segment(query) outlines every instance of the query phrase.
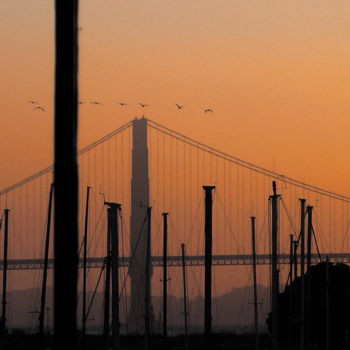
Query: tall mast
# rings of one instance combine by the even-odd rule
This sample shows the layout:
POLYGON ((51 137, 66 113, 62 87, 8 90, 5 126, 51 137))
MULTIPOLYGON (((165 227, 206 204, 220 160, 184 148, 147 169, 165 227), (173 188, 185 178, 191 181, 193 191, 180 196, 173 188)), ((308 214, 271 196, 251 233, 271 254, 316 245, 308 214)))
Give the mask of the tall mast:
POLYGON ((329 262, 329 258, 327 255, 326 260, 326 287, 325 285, 326 291, 325 290, 326 300, 326 321, 325 319, 326 325, 326 350, 330 350, 330 269, 331 263, 329 262))
POLYGON ((272 252, 271 256, 272 272, 272 350, 277 350, 279 341, 279 333, 278 324, 279 320, 278 313, 278 303, 279 283, 278 268, 277 264, 278 244, 278 208, 277 203, 279 196, 276 192, 276 183, 277 182, 273 181, 273 194, 270 198, 272 203, 272 252))
POLYGON ((147 207, 147 235, 146 246, 145 279, 145 308, 144 312, 145 318, 145 350, 149 350, 150 346, 150 308, 150 269, 151 247, 151 207, 147 207))
POLYGON ((184 309, 184 316, 185 336, 185 348, 186 350, 189 348, 188 339, 188 323, 187 318, 188 314, 187 309, 187 300, 186 281, 186 272, 185 267, 186 269, 185 258, 185 244, 183 243, 181 244, 182 252, 182 261, 183 281, 183 289, 184 309))
POLYGON ((3 279, 2 300, 2 314, 0 324, 0 329, 1 333, 5 333, 6 331, 6 308, 7 300, 6 302, 7 286, 7 264, 8 242, 8 219, 9 209, 4 209, 5 218, 4 235, 4 248, 3 269, 3 279))
POLYGON ((167 284, 168 280, 167 275, 167 219, 168 213, 162 213, 163 219, 163 336, 165 340, 167 337, 167 284))
POLYGON ((258 350, 259 348, 259 344, 258 323, 258 309, 257 292, 257 288, 256 267, 256 260, 255 239, 255 217, 251 217, 252 238, 252 244, 253 264, 253 277, 254 287, 253 285, 254 291, 254 311, 255 331, 255 349, 258 350))
POLYGON ((215 186, 203 186, 205 193, 205 294, 204 317, 204 325, 206 341, 206 345, 209 349, 210 345, 211 325, 212 318, 211 310, 212 272, 212 190, 215 189, 215 186))
POLYGON ((111 243, 111 251, 112 273, 112 326, 113 350, 117 350, 119 347, 119 284, 118 261, 119 257, 118 253, 119 247, 119 238, 118 211, 122 210, 121 209, 121 205, 116 203, 106 202, 104 203, 109 206, 108 211, 108 216, 109 232, 111 243))
POLYGON ((305 205, 306 199, 300 199, 300 221, 301 219, 300 228, 300 247, 301 251, 300 256, 301 256, 300 263, 301 270, 300 291, 300 339, 299 337, 300 343, 300 350, 304 350, 305 344, 305 270, 304 272, 305 266, 305 205))
POLYGON ((109 312, 110 314, 110 281, 111 259, 111 236, 110 229, 111 225, 110 221, 110 217, 108 214, 107 239, 107 249, 105 261, 105 279, 104 302, 104 314, 103 335, 106 349, 109 349, 109 325, 110 317, 109 312))
POLYGON ((86 198, 85 219, 84 235, 83 244, 83 290, 82 311, 82 334, 83 340, 82 344, 84 350, 86 347, 86 313, 86 293, 87 271, 87 246, 88 224, 88 220, 89 202, 89 198, 90 188, 92 187, 87 186, 86 198))
POLYGON ((290 261, 289 278, 290 282, 289 287, 290 287, 289 292, 289 318, 288 323, 289 321, 288 341, 289 349, 293 348, 292 347, 293 333, 293 318, 294 320, 293 309, 293 262, 294 258, 293 251, 293 236, 291 233, 290 238, 290 250, 289 263, 290 261))
POLYGON ((44 325, 45 309, 46 295, 47 275, 48 265, 49 245, 50 235, 51 223, 52 201, 54 186, 53 182, 50 187, 48 210, 47 216, 46 233, 45 247, 44 256, 44 265, 42 285, 41 302, 39 317, 39 334, 40 348, 43 349, 44 345, 43 346, 44 325))
POLYGON ((311 264, 312 242, 312 213, 313 207, 311 206, 307 206, 308 225, 307 244, 307 274, 306 297, 306 342, 309 343, 310 339, 311 317, 311 264))
POLYGON ((76 348, 77 298, 78 263, 78 178, 77 155, 78 107, 78 0, 66 1, 55 0, 55 80, 54 145, 54 181, 55 185, 54 208, 54 349, 59 350, 66 348, 76 348))

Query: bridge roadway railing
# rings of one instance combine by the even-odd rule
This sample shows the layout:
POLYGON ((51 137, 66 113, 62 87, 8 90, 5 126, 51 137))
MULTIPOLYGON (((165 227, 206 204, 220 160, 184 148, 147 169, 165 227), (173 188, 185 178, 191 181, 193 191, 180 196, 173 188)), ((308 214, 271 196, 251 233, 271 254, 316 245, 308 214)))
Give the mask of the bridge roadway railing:
MULTIPOLYGON (((245 255, 213 255, 212 265, 226 266, 227 265, 252 265, 252 255, 247 254, 245 255)), ((43 259, 13 259, 8 261, 8 270, 29 270, 42 269, 44 264, 43 259)), ((327 256, 331 262, 350 263, 350 253, 325 253, 320 255, 323 262, 325 261, 327 256)), ((186 266, 204 266, 204 255, 199 256, 186 256, 186 266)), ((105 259, 104 257, 87 258, 87 268, 100 268, 103 266, 105 259)), ((257 255, 256 260, 257 265, 267 265, 271 264, 271 256, 268 254, 264 254, 260 255, 257 255)), ((167 260, 169 267, 174 267, 181 266, 182 263, 181 256, 169 256, 167 260)), ((162 256, 153 256, 151 260, 153 267, 159 267, 163 266, 163 260, 162 256)), ((289 254, 280 254, 277 261, 281 264, 289 264, 289 254)), ((130 257, 119 258, 119 266, 124 267, 128 267, 130 264, 130 257)), ((312 254, 312 263, 315 264, 320 261, 318 254, 312 254)), ((48 264, 48 268, 52 269, 54 264, 54 259, 49 259, 48 264)), ((3 270, 3 261, 0 261, 0 270, 3 270)), ((82 267, 83 263, 81 258, 79 262, 79 267, 82 267)), ((300 256, 298 256, 298 261, 300 261, 300 256)))

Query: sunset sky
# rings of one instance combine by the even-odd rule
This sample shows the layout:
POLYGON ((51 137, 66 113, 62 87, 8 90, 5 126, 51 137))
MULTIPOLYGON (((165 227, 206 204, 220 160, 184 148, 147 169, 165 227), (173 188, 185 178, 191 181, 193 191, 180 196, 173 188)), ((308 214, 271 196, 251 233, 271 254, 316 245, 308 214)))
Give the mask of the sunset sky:
MULTIPOLYGON (((221 150, 275 171, 350 196, 350 136, 350 2, 345 0, 312 0, 308 1, 276 0, 185 0, 176 1, 162 0, 139 1, 105 0, 81 0, 80 4, 79 33, 80 52, 79 63, 79 99, 87 103, 79 105, 79 147, 85 146, 134 118, 143 114, 150 119, 221 150), (204 115, 204 108, 213 108, 214 114, 204 115), (150 108, 141 108, 137 102, 150 103, 150 108), (99 100, 104 105, 93 105, 87 102, 99 100), (177 110, 175 103, 184 104, 183 110, 177 110), (129 103, 125 108, 118 105, 119 101, 129 103)), ((53 160, 54 10, 52 0, 2 0, 0 7, 1 76, 0 93, 0 157, 1 165, 0 190, 52 164, 53 160), (27 100, 36 100, 46 111, 34 110, 27 100)))

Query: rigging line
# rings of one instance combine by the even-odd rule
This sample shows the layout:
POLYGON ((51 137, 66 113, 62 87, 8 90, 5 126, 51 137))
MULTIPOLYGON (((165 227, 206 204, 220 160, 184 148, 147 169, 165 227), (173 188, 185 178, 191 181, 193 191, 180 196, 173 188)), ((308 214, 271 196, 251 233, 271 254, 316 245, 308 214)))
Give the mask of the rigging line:
POLYGON ((195 215, 194 220, 193 224, 192 222, 192 228, 191 225, 191 221, 190 224, 190 230, 188 236, 185 241, 185 245, 188 246, 191 235, 194 229, 196 223, 199 216, 199 211, 201 207, 201 204, 204 198, 204 193, 202 193, 202 195, 198 202, 198 204, 195 215))
MULTIPOLYGON (((53 172, 54 168, 54 164, 24 179, 19 182, 0 191, 0 196, 31 181, 46 173, 53 172)), ((103 142, 116 135, 125 130, 131 126, 132 122, 130 122, 108 134, 102 138, 87 146, 77 152, 77 156, 79 156, 95 147, 103 142)))
MULTIPOLYGON (((347 227, 343 235, 343 240, 341 246, 344 246, 346 238, 347 233, 349 228, 350 222, 350 220, 348 220, 347 227)), ((0 227, 1 229, 1 225, 0 227)))
POLYGON ((225 222, 227 222, 230 229, 230 236, 232 236, 237 246, 238 252, 239 255, 240 253, 239 244, 237 240, 233 234, 233 232, 231 224, 228 220, 225 209, 223 206, 219 195, 217 191, 216 194, 216 196, 221 207, 224 215, 225 222))
MULTIPOLYGON (((163 127, 165 129, 169 132, 160 129, 156 127, 149 124, 149 127, 157 130, 166 134, 171 137, 172 137, 210 154, 246 168, 258 173, 263 174, 272 178, 283 181, 285 183, 304 189, 306 188, 312 192, 325 195, 331 198, 336 199, 347 202, 350 202, 350 197, 345 196, 340 194, 323 189, 303 182, 277 173, 253 164, 242 160, 238 158, 218 150, 194 140, 178 133, 170 129, 163 127), (172 133, 176 135, 170 134, 172 133)), ((157 125, 159 124, 152 122, 157 125)))
POLYGON ((291 226, 296 236, 297 236, 296 228, 294 226, 292 220, 288 211, 285 204, 282 195, 280 198, 284 209, 285 211, 291 226))
MULTIPOLYGON (((91 236, 94 236, 96 232, 100 221, 102 216, 105 205, 106 204, 104 204, 101 209, 100 214, 97 221, 95 225, 95 228, 91 236)), ((79 248, 78 255, 79 256, 80 256, 81 250, 83 246, 84 238, 82 238, 82 241, 79 248)))
POLYGON ((105 265, 104 264, 101 268, 97 283, 96 284, 91 300, 86 314, 86 319, 88 318, 93 302, 99 285, 105 265))
POLYGON ((316 235, 312 224, 311 226, 312 230, 315 243, 319 259, 322 264, 322 259, 319 249, 317 239, 316 240, 316 235))
MULTIPOLYGON (((125 224, 123 226, 123 217, 122 212, 120 209, 119 214, 120 220, 122 224, 121 227, 121 232, 122 250, 122 260, 124 264, 123 264, 125 267, 125 263, 124 246, 124 236, 125 230, 124 232, 123 228, 125 224)), ((127 298, 127 291, 125 287, 124 300, 124 311, 125 313, 126 325, 128 325, 128 317, 127 298)), ((126 269, 124 268, 123 267, 124 279, 126 278, 126 272, 125 274, 126 269)))
POLYGON ((118 297, 118 301, 119 301, 125 288, 126 284, 127 277, 129 276, 133 261, 134 261, 135 254, 141 237, 143 229, 145 225, 147 218, 147 212, 146 214, 138 236, 134 250, 131 257, 129 266, 123 285, 121 289, 120 294, 118 297))

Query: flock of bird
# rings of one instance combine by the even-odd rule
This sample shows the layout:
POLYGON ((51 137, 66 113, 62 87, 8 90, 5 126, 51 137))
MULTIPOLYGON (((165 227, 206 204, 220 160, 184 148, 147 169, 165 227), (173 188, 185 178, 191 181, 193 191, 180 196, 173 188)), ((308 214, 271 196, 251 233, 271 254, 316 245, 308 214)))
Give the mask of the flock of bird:
MULTIPOLYGON (((33 105, 35 105, 34 110, 39 110, 37 111, 45 112, 45 109, 41 106, 37 102, 33 100, 30 100, 26 102, 33 105)), ((150 105, 148 104, 139 102, 138 104, 141 108, 150 107, 150 105)), ((211 113, 213 113, 213 109, 209 108, 205 108, 207 109, 204 109, 204 114, 211 113)), ((184 105, 178 104, 177 103, 175 104, 178 110, 180 110, 184 108, 184 105)), ((102 103, 98 101, 91 101, 90 104, 98 105, 102 105, 102 103)), ((128 104, 124 102, 118 102, 116 103, 124 107, 127 106, 128 106, 128 104)), ((78 101, 78 104, 83 104, 86 102, 80 101, 78 101)))
POLYGON ((45 112, 45 109, 41 106, 38 104, 39 103, 33 100, 31 100, 26 102, 29 103, 33 105, 37 105, 34 108, 34 110, 39 110, 37 111, 45 112))

